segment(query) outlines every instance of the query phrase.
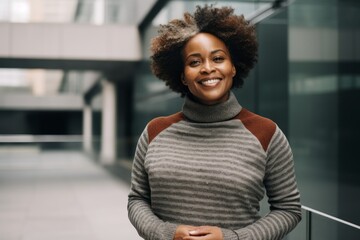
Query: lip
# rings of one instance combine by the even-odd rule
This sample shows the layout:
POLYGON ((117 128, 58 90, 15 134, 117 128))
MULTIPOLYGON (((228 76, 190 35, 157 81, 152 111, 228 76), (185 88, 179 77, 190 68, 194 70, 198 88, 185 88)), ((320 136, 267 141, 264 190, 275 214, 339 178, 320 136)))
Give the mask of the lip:
POLYGON ((203 79, 199 81, 198 80, 198 84, 202 87, 207 88, 214 88, 219 85, 222 79, 220 78, 205 78, 207 79, 203 79))
POLYGON ((221 82, 222 78, 218 77, 205 77, 207 78, 203 78, 197 81, 199 84, 203 84, 201 83, 209 80, 220 80, 221 82))

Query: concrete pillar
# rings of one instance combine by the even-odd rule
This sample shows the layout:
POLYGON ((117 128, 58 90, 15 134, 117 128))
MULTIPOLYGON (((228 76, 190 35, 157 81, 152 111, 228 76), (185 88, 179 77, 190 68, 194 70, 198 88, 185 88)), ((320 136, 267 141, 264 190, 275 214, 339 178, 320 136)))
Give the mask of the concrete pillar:
POLYGON ((116 135, 117 131, 116 126, 116 98, 117 100, 116 92, 116 88, 115 83, 104 79, 102 90, 102 117, 101 148, 101 162, 104 164, 113 164, 116 160, 116 140, 117 136, 116 135))
POLYGON ((92 111, 91 107, 89 103, 85 103, 85 105, 83 111, 83 150, 87 153, 92 153, 93 151, 92 144, 93 140, 92 127, 92 111))

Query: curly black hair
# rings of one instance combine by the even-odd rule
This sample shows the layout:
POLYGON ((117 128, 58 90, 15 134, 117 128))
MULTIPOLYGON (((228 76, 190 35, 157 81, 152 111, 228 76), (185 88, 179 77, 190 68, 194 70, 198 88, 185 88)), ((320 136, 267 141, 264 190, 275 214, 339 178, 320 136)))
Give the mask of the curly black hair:
POLYGON ((188 93, 188 88, 181 83, 181 78, 184 68, 182 53, 183 48, 190 38, 200 32, 209 33, 217 37, 223 41, 227 47, 230 53, 232 61, 236 69, 236 74, 233 78, 233 87, 242 87, 244 80, 257 61, 257 56, 258 44, 256 38, 255 27, 246 20, 243 15, 234 15, 234 8, 228 7, 215 8, 213 5, 206 5, 203 7, 197 6, 193 15, 187 12, 184 15, 184 19, 176 19, 171 21, 167 24, 161 25, 157 36, 152 39, 151 50, 152 54, 151 59, 151 69, 155 76, 164 81, 169 88, 183 96, 188 93))

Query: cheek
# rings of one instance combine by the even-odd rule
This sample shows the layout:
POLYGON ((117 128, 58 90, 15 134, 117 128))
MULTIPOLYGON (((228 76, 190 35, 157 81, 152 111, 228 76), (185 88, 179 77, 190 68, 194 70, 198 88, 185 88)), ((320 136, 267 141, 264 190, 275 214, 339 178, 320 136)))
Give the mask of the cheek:
POLYGON ((194 79, 197 75, 196 71, 192 70, 194 69, 189 68, 185 68, 184 71, 184 79, 188 81, 193 81, 194 79))
POLYGON ((222 69, 223 73, 228 77, 232 77, 234 76, 236 72, 235 68, 231 65, 226 65, 228 66, 224 66, 222 69))

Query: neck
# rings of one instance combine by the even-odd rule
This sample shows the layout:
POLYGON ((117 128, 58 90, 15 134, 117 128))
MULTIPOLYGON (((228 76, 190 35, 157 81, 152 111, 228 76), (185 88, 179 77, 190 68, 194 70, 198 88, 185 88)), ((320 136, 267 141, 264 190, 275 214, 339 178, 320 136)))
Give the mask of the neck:
POLYGON ((218 122, 228 120, 234 117, 240 112, 242 108, 238 102, 234 94, 231 91, 228 98, 225 102, 218 103, 211 105, 206 105, 199 102, 195 100, 190 96, 186 96, 185 101, 183 107, 183 112, 186 117, 191 121, 196 122, 205 122, 203 123, 218 122))

